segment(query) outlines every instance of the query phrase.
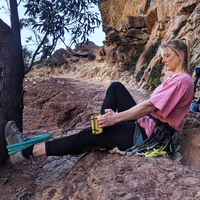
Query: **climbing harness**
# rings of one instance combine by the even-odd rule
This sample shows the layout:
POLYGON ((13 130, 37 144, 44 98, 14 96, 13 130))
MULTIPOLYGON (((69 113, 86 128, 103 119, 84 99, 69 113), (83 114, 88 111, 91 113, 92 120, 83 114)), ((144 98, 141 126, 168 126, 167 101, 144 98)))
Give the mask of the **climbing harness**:
POLYGON ((8 153, 10 155, 22 150, 23 150, 29 147, 41 142, 46 141, 52 138, 53 140, 53 134, 57 132, 61 132, 61 136, 63 135, 64 131, 65 130, 60 129, 58 130, 51 131, 45 134, 40 135, 32 137, 27 137, 22 133, 19 134, 19 135, 22 139, 23 141, 21 142, 9 145, 7 145, 8 153))
POLYGON ((148 157, 150 156, 167 155, 163 151, 165 148, 166 150, 168 146, 171 150, 167 150, 168 155, 173 153, 172 147, 170 148, 172 139, 172 137, 175 132, 175 131, 168 123, 164 123, 160 121, 161 120, 155 118, 151 115, 149 115, 149 118, 153 119, 155 122, 156 123, 153 129, 150 137, 149 137, 140 144, 139 145, 135 145, 132 147, 126 150, 125 154, 123 155, 126 156, 139 155, 148 157))

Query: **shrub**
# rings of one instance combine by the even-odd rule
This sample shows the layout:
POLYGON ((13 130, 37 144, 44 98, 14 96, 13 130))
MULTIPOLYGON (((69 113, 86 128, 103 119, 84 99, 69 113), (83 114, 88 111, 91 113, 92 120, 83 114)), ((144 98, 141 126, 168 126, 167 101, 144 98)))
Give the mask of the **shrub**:
POLYGON ((145 62, 148 66, 149 63, 156 54, 158 50, 158 48, 160 44, 161 43, 156 43, 152 45, 151 45, 149 49, 144 55, 144 64, 145 62))
POLYGON ((200 60, 196 61, 195 63, 191 63, 188 70, 188 71, 191 76, 196 67, 200 64, 200 60))
POLYGON ((180 23, 177 29, 173 31, 173 32, 176 37, 183 26, 184 28, 185 24, 186 26, 187 20, 185 20, 181 22, 181 25, 180 23))
POLYGON ((132 74, 136 73, 135 72, 137 61, 132 61, 128 62, 129 61, 123 63, 124 67, 124 70, 127 70, 132 74))
POLYGON ((138 82, 140 81, 143 75, 145 70, 147 69, 148 65, 142 65, 140 69, 140 71, 138 71, 135 77, 138 82))
POLYGON ((162 69, 164 65, 165 64, 160 64, 155 67, 153 69, 150 74, 149 80, 147 81, 148 87, 151 89, 149 90, 153 90, 161 84, 160 78, 162 75, 161 76, 162 69))

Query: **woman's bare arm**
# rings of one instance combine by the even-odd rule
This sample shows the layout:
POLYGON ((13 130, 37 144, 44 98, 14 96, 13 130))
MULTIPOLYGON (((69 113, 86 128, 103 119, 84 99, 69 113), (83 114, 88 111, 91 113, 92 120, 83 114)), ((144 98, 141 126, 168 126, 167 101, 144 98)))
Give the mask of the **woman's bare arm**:
POLYGON ((138 119, 151 113, 156 111, 158 109, 148 100, 147 100, 125 111, 117 113, 118 112, 115 112, 111 109, 107 109, 105 110, 105 114, 99 117, 98 120, 98 124, 100 128, 101 128, 114 125, 115 124, 122 121, 127 121, 131 120, 138 119))

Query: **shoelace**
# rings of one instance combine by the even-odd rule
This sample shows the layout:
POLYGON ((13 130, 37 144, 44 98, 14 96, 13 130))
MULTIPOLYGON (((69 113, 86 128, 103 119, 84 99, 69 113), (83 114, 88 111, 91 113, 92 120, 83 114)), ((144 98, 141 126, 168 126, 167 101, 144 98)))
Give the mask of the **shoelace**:
POLYGON ((23 134, 25 133, 21 133, 18 128, 14 127, 12 127, 13 131, 17 134, 19 135, 19 136, 22 140, 23 141, 27 141, 29 138, 25 135, 23 134))
POLYGON ((29 139, 27 136, 20 132, 19 134, 18 134, 20 138, 24 141, 30 140, 29 139))

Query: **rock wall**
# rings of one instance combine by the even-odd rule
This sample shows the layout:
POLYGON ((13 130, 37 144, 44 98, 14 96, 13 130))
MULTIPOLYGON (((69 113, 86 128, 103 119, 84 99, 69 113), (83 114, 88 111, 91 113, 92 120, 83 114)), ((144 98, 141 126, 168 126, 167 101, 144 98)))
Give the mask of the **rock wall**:
POLYGON ((102 17, 104 24, 117 28, 118 26, 121 22, 126 20, 127 16, 138 16, 142 14, 147 6, 147 1, 145 0, 123 0, 125 1, 117 0, 101 0, 100 6, 99 6, 102 17))
MULTIPOLYGON (((152 49, 151 47, 156 47, 169 39, 180 38, 185 36, 190 40, 191 46, 191 62, 193 65, 190 70, 191 75, 198 63, 196 63, 200 58, 199 52, 200 48, 199 37, 200 25, 200 0, 136 0, 126 0, 122 1, 118 0, 101 0, 99 7, 104 24, 108 27, 105 31, 106 35, 106 40, 103 49, 105 56, 114 57, 117 57, 114 59, 120 66, 127 61, 136 63, 134 75, 141 71, 142 66, 146 65, 146 69, 138 81, 138 87, 145 86, 153 69, 161 63, 161 59, 155 51, 149 58, 147 55, 152 49), (128 43, 129 45, 129 49, 125 51, 120 47, 119 38, 122 38, 123 44, 128 43), (110 35, 112 35, 115 29, 115 36, 110 40, 110 35), (143 53, 135 48, 140 46, 143 53), (142 53, 137 58, 138 53, 142 53), (109 53, 112 49, 112 54, 109 53)), ((159 73, 164 75, 159 79, 162 82, 170 75, 163 69, 161 73, 159 73)))

